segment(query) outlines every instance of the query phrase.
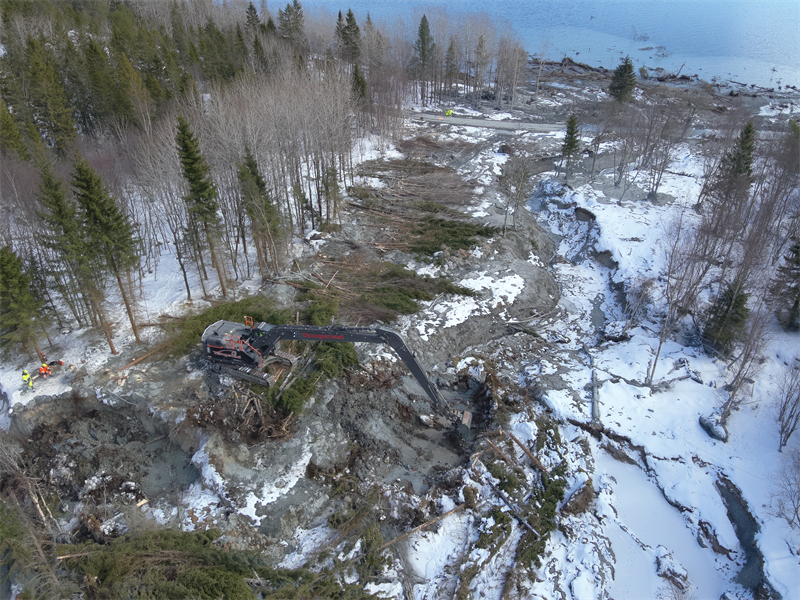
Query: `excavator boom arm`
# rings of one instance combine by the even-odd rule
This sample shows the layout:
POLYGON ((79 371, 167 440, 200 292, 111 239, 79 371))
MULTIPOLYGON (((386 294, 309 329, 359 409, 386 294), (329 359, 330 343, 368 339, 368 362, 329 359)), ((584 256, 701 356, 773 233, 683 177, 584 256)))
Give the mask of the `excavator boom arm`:
POLYGON ((334 326, 327 327, 292 325, 270 327, 266 334, 251 342, 254 348, 265 354, 271 354, 276 350, 280 341, 287 340, 384 343, 392 347, 439 410, 445 409, 447 405, 439 392, 427 376, 413 353, 409 350, 400 334, 394 330, 383 328, 338 327, 334 326))

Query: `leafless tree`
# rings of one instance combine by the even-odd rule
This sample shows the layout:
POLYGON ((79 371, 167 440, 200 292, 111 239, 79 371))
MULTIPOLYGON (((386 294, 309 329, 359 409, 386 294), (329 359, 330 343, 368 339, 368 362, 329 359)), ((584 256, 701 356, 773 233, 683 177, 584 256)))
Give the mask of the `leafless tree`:
POLYGON ((655 280, 651 278, 639 277, 629 286, 626 297, 626 303, 624 312, 625 318, 625 324, 622 333, 623 336, 633 327, 638 325, 647 308, 653 303, 653 289, 655 285, 655 280))
POLYGON ((536 57, 538 63, 537 70, 535 89, 535 94, 538 95, 542 70, 543 70, 545 60, 550 43, 548 39, 544 38, 542 41, 539 54, 536 57))
POLYGON ((800 449, 795 449, 783 457, 777 472, 770 478, 773 488, 770 494, 772 502, 771 507, 773 514, 785 519, 791 527, 800 527, 800 449))
POLYGON ((766 333, 767 326, 773 315, 771 308, 764 300, 764 295, 760 295, 750 313, 738 353, 728 365, 726 369, 734 375, 726 387, 728 396, 720 408, 720 423, 724 427, 733 411, 739 409, 742 405, 758 402, 758 398, 753 398, 751 394, 746 393, 750 383, 763 367, 763 353, 766 348, 768 340, 766 333))
POLYGON ((497 99, 497 107, 501 107, 504 98, 508 98, 512 109, 513 108, 517 88, 524 80, 527 69, 526 52, 512 32, 505 32, 500 38, 498 42, 496 77, 495 91, 497 99))
POLYGON ((778 380, 778 388, 775 400, 775 405, 779 427, 779 451, 784 448, 800 423, 800 355, 791 360, 790 364, 786 366, 778 380))
POLYGON ((533 159, 527 156, 511 156, 503 166, 499 180, 501 189, 507 197, 506 207, 503 225, 503 235, 505 235, 508 216, 513 206, 513 226, 516 231, 517 212, 521 203, 531 195, 534 186, 532 178, 535 173, 535 165, 533 159))
POLYGON ((646 384, 652 385, 661 350, 663 345, 680 318, 691 311, 695 304, 700 289, 707 280, 710 267, 707 261, 697 260, 698 256, 716 255, 715 238, 701 235, 692 227, 686 207, 682 206, 673 220, 665 225, 661 249, 663 253, 667 270, 663 274, 664 282, 662 294, 665 305, 662 310, 664 315, 655 356, 649 365, 646 377, 646 384))

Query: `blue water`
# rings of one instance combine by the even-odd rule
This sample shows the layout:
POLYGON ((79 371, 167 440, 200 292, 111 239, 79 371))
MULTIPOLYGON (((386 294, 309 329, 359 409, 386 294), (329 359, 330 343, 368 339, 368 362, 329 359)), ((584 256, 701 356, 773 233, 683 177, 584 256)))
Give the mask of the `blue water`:
MULTIPOLYGON (((595 67, 615 68, 624 55, 630 55, 636 67, 663 68, 671 72, 698 76, 706 81, 729 80, 769 87, 788 84, 800 86, 800 0, 412 0, 307 0, 302 4, 310 11, 320 8, 334 13, 352 8, 360 24, 369 12, 375 23, 384 23, 391 31, 401 23, 413 36, 423 12, 436 13, 484 13, 499 23, 504 20, 510 23, 529 53, 538 55, 546 43, 545 59, 558 60, 566 56, 595 67), (665 47, 666 56, 659 56, 658 46, 665 47)), ((435 19, 431 19, 433 28, 432 33, 436 38, 435 19)))

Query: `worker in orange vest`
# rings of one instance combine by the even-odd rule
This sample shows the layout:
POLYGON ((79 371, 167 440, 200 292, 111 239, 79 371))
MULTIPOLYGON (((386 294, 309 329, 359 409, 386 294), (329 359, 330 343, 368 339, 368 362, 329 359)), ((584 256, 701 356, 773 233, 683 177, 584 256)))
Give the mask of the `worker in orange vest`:
POLYGON ((44 380, 48 375, 52 375, 52 372, 50 368, 47 364, 43 362, 39 370, 42 377, 44 380))

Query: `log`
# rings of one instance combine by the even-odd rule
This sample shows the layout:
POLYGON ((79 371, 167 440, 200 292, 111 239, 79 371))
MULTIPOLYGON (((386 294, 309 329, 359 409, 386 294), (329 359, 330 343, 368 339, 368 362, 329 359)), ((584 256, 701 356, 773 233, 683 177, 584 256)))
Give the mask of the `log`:
POLYGON ((521 524, 527 528, 531 532, 539 539, 541 536, 514 507, 502 491, 498 489, 495 485, 490 482, 487 482, 490 486, 521 524))
POLYGON ((549 475, 548 470, 544 466, 520 440, 511 432, 507 431, 506 433, 514 442, 520 446, 527 456, 531 459, 532 463, 544 472, 549 475))
POLYGON ((500 448, 487 438, 486 440, 496 454, 502 458, 507 464, 511 465, 516 464, 516 461, 512 461, 500 448))
POLYGON ((424 523, 417 527, 385 543, 380 547, 378 549, 378 553, 399 541, 406 538, 415 533, 439 521, 456 512, 466 506, 466 503, 457 506, 453 509, 424 523))
POLYGON ((121 372, 139 363, 147 358, 153 354, 167 347, 171 344, 171 340, 161 344, 152 350, 131 362, 117 371, 117 373, 121 372))

